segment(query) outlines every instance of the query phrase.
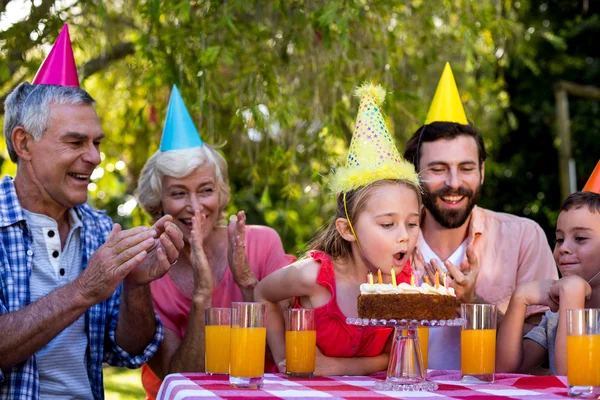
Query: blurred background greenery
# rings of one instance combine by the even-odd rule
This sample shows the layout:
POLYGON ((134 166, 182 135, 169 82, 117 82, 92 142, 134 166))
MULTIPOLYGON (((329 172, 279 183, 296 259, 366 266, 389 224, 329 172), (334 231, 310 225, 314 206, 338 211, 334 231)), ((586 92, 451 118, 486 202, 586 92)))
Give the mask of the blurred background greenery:
MULTIPOLYGON (((595 42, 600 32, 599 2, 586 0, 388 0, 286 1, 128 0, 105 2, 82 0, 0 0, 0 100, 22 80, 31 80, 62 26, 68 21, 83 88, 98 100, 97 109, 107 136, 102 148, 103 159, 90 184, 90 201, 126 226, 148 223, 133 195, 142 165, 158 146, 171 85, 177 83, 205 142, 219 145, 229 162, 232 197, 228 212, 245 209, 250 223, 269 224, 281 233, 287 252, 298 252, 330 215, 335 200, 327 188, 329 170, 344 160, 358 105, 351 91, 366 79, 381 83, 389 90, 383 109, 400 148, 415 129, 422 124, 445 61, 451 62, 468 117, 481 129, 491 157, 487 165, 482 206, 536 219, 552 239, 560 198, 557 160, 553 84, 564 79, 581 84, 596 84, 600 75, 600 47, 595 42)), ((582 187, 598 159, 600 116, 598 101, 573 98, 570 104, 578 189, 582 187)), ((1 173, 14 174, 15 168, 2 148, 1 173)))
MULTIPOLYGON (((480 128, 491 156, 487 164, 482 206, 525 216, 540 222, 551 241, 559 204, 558 157, 553 85, 562 79, 592 86, 600 81, 600 2, 593 0, 338 0, 324 1, 292 0, 251 1, 247 0, 114 0, 109 2, 85 0, 0 0, 0 102, 22 81, 31 80, 65 22, 69 24, 82 86, 98 100, 97 109, 107 136, 102 146, 102 164, 96 169, 89 186, 90 202, 127 227, 148 223, 148 217, 138 208, 134 193, 142 165, 158 147, 171 86, 177 83, 204 141, 219 146, 229 163, 232 197, 228 212, 245 209, 250 223, 272 225, 281 235, 287 252, 298 253, 331 214, 335 199, 326 187, 331 168, 344 161, 358 105, 351 91, 367 79, 383 84, 389 92, 382 110, 400 148, 415 129, 422 124, 445 62, 450 61, 469 118, 480 128)), ((600 107, 597 101, 571 98, 570 108, 577 186, 580 190, 600 155, 600 107)), ((138 373, 112 369, 107 371, 107 395, 111 398, 140 398, 138 373)), ((0 166, 2 175, 16 172, 1 143, 0 166)))

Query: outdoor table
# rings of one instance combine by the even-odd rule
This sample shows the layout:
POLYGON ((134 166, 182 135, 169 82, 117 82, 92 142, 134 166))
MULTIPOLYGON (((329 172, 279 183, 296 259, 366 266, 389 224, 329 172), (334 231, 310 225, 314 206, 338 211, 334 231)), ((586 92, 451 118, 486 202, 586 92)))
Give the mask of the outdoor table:
POLYGON ((385 380, 385 373, 380 373, 369 376, 352 376, 318 377, 311 379, 303 379, 289 378, 282 374, 265 374, 264 386, 260 389, 237 389, 229 387, 228 376, 222 375, 209 376, 201 373, 170 374, 164 380, 156 400, 175 400, 208 398, 213 399, 284 399, 288 398, 305 399, 328 398, 333 399, 384 398, 409 399, 463 399, 468 398, 479 399, 483 398, 488 399, 554 399, 567 397, 567 381, 565 376, 536 376, 517 374, 495 374, 495 384, 461 384, 460 379, 460 371, 448 371, 430 370, 427 377, 438 384, 438 389, 432 392, 388 391, 375 390, 374 386, 376 382, 385 380))

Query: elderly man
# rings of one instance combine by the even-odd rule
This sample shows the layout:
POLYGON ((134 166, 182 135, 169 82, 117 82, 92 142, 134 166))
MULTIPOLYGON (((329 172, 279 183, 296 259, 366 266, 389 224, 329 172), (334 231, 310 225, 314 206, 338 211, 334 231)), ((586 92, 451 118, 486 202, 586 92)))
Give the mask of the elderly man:
POLYGON ((10 157, 18 165, 15 179, 4 176, 0 182, 0 399, 72 398, 83 399, 103 399, 102 362, 133 368, 143 365, 156 351, 163 335, 162 327, 154 312, 148 283, 165 274, 183 246, 181 231, 172 223, 171 217, 164 217, 153 228, 140 227, 124 231, 108 217, 85 203, 90 175, 100 161, 99 146, 104 136, 90 95, 78 87, 74 66, 68 64, 72 57, 66 26, 33 83, 23 83, 12 92, 5 102, 4 134, 10 157), (58 76, 50 70, 65 60, 67 64, 58 76), (60 53, 68 43, 68 54, 60 53))
MULTIPOLYGON (((439 84, 424 126, 420 127, 406 145, 404 155, 419 170, 424 193, 423 200, 425 208, 421 223, 421 235, 418 245, 420 252, 419 258, 428 266, 428 273, 448 271, 452 279, 451 284, 455 289, 460 303, 487 303, 496 305, 500 316, 505 312, 512 293, 519 282, 544 279, 558 279, 557 271, 548 242, 540 226, 531 220, 503 213, 495 212, 477 207, 484 178, 486 153, 482 137, 467 120, 449 64, 447 64, 439 84)), ((460 332, 455 328, 434 329, 430 332, 429 367, 437 369, 460 369, 460 332)), ((529 307, 526 314, 532 322, 538 321, 544 309, 539 307, 529 307)))

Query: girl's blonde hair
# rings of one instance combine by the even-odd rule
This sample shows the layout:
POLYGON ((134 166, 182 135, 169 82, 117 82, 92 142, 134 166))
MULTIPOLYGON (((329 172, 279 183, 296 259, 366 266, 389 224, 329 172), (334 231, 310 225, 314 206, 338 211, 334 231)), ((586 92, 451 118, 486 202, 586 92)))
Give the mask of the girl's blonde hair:
POLYGON ((398 184, 404 186, 413 190, 417 196, 419 207, 420 208, 422 201, 421 191, 420 186, 409 180, 378 180, 370 184, 348 192, 346 194, 346 208, 349 216, 346 216, 344 205, 344 196, 341 192, 337 197, 336 211, 334 216, 308 245, 309 251, 314 250, 318 250, 328 254, 333 260, 347 260, 351 258, 352 252, 351 243, 344 239, 339 233, 336 228, 336 220, 339 218, 350 219, 351 224, 355 224, 360 214, 364 209, 369 197, 374 189, 382 186, 398 184))
POLYGON ((193 171, 207 163, 214 166, 217 191, 219 195, 219 222, 226 220, 224 211, 230 199, 230 192, 227 163, 221 154, 210 145, 204 145, 188 149, 164 151, 159 150, 148 159, 141 172, 136 193, 139 204, 155 221, 163 215, 163 208, 161 203, 162 187, 162 177, 167 176, 178 178, 189 176, 193 171))

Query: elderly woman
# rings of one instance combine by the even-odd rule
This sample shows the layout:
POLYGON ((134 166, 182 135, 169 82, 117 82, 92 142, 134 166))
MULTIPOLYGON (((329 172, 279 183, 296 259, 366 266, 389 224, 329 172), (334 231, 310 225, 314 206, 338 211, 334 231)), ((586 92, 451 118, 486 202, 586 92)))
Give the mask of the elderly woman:
MULTIPOLYGON (((230 307, 232 301, 253 301, 253 289, 258 282, 274 271, 290 263, 294 258, 285 254, 280 238, 274 230, 268 227, 247 225, 244 212, 240 211, 231 220, 227 227, 224 223, 224 211, 230 199, 227 164, 221 154, 212 147, 201 142, 199 146, 178 150, 158 151, 146 162, 139 180, 138 195, 140 205, 155 220, 168 213, 183 233, 185 245, 177 261, 167 275, 151 284, 154 306, 165 326, 165 336, 157 354, 142 370, 142 382, 148 396, 154 398, 162 380, 168 373, 188 371, 204 371, 204 308, 209 307, 230 307)), ((269 370, 277 371, 270 364, 269 370)))

